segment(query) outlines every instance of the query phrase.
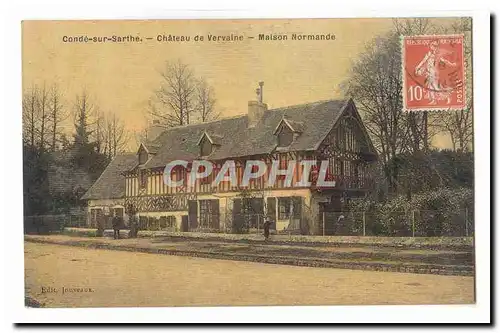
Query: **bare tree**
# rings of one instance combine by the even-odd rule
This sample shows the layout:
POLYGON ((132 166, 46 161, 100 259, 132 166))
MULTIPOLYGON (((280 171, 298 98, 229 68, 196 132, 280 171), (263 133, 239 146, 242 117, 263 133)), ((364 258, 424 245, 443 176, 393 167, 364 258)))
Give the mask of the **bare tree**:
MULTIPOLYGON (((453 150, 463 152, 467 151, 472 147, 473 137, 473 107, 472 98, 468 97, 467 109, 449 112, 442 114, 439 124, 440 129, 449 135, 452 143, 453 150)), ((466 96, 472 96, 472 43, 471 39, 472 29, 472 20, 469 18, 459 18, 451 26, 443 29, 443 33, 456 33, 464 34, 464 57, 466 72, 466 77, 464 78, 466 82, 466 96)))
POLYGON ((113 156, 116 156, 118 153, 122 153, 128 143, 129 136, 128 133, 125 129, 124 123, 114 114, 113 114, 110 120, 111 122, 113 148, 112 151, 113 156))
POLYGON ((105 140, 105 144, 104 153, 108 156, 112 156, 113 147, 112 144, 113 143, 112 136, 113 129, 112 128, 112 123, 107 119, 106 118, 104 129, 105 133, 104 136, 105 140))
POLYGON ((156 91, 153 99, 150 104, 150 113, 154 118, 158 119, 167 126, 175 126, 189 124, 191 120, 191 116, 195 107, 195 93, 196 89, 192 70, 185 64, 180 61, 174 62, 167 62, 164 71, 160 73, 162 78, 162 82, 160 88, 156 91))
POLYGON ((26 144, 32 147, 36 146, 35 145, 35 140, 39 117, 38 110, 38 89, 36 85, 33 85, 31 88, 23 93, 22 109, 23 127, 23 139, 26 144))
POLYGON ((47 137, 46 139, 51 114, 49 108, 49 91, 46 87, 45 82, 40 90, 39 88, 38 100, 39 99, 38 103, 40 119, 39 117, 39 148, 45 149, 47 144, 47 137))
POLYGON ((53 152, 57 149, 57 143, 61 134, 60 129, 61 123, 67 119, 67 113, 63 110, 62 97, 57 85, 53 85, 50 94, 49 107, 51 126, 51 142, 50 147, 53 152))
POLYGON ((30 90, 24 92, 22 105, 23 109, 23 139, 25 143, 33 147, 37 146, 38 148, 43 149, 47 148, 48 141, 47 136, 49 134, 50 118, 51 116, 49 102, 49 91, 44 83, 41 88, 36 85, 33 85, 30 90))
POLYGON ((97 152, 106 154, 106 129, 105 118, 104 114, 100 111, 97 111, 96 114, 94 125, 94 133, 96 145, 97 152))
POLYGON ((448 133, 450 137, 452 143, 452 147, 454 151, 465 152, 471 148, 473 137, 472 108, 472 103, 469 104, 466 110, 451 111, 443 117, 443 119, 440 125, 442 129, 448 133))
POLYGON ((215 106, 216 101, 215 96, 213 89, 207 82, 204 78, 199 78, 196 83, 196 110, 198 118, 202 122, 210 121, 219 117, 219 113, 216 113, 215 106))
POLYGON ((402 113, 402 72, 400 36, 430 33, 434 29, 427 18, 419 19, 394 20, 394 29, 386 35, 379 37, 372 41, 358 60, 354 63, 349 77, 343 85, 346 94, 354 98, 359 106, 366 126, 380 155, 382 166, 389 184, 389 188, 395 190, 397 173, 390 162, 398 155, 405 152, 414 153, 427 150, 432 137, 436 132, 434 124, 434 118, 429 118, 426 112, 420 113, 402 113))
POLYGON ((393 26, 395 30, 398 34, 407 36, 412 35, 420 35, 431 32, 436 29, 431 23, 428 18, 413 18, 409 19, 393 19, 393 26))
MULTIPOLYGON (((425 112, 410 112, 406 114, 409 138, 408 143, 412 152, 419 152, 422 150, 427 151, 429 148, 431 140, 438 132, 438 127, 436 124, 439 120, 439 116, 425 112)), ((413 18, 411 19, 394 19, 393 24, 395 32, 399 36, 421 35, 430 34, 436 31, 436 27, 432 24, 428 18, 413 18)))
POLYGON ((124 123, 114 114, 110 114, 103 118, 104 119, 100 130, 102 131, 101 137, 102 143, 102 147, 101 152, 107 156, 111 158, 124 151, 128 143, 129 139, 129 135, 125 128, 124 123))
POLYGON ((160 87, 149 101, 149 114, 152 118, 160 121, 160 123, 168 127, 190 124, 199 121, 204 122, 214 119, 218 116, 214 110, 215 98, 213 90, 208 84, 204 78, 196 79, 192 70, 189 66, 179 60, 176 62, 167 62, 164 70, 160 73, 162 81, 160 87))

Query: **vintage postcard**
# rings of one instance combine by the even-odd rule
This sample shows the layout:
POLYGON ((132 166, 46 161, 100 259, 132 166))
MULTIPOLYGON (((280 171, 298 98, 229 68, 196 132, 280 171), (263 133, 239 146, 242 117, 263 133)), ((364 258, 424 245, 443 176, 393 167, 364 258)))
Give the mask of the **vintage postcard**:
POLYGON ((59 20, 27 20, 22 22, 22 84, 25 304, 29 308, 159 307, 297 305, 366 305, 475 304, 475 239, 472 32, 472 17, 440 17, 295 19, 59 20))

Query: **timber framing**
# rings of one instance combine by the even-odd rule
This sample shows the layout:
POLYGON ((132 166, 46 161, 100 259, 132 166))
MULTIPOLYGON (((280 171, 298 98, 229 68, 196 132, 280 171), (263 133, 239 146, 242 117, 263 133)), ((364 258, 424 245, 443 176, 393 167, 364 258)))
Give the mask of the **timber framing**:
MULTIPOLYGON (((173 216, 186 217, 189 222, 186 228, 191 229, 204 225, 219 226, 219 217, 213 220, 205 214, 220 214, 220 218, 229 219, 228 207, 238 203, 241 193, 247 193, 264 198, 274 197, 274 214, 281 217, 288 211, 279 202, 288 202, 282 198, 292 198, 295 209, 309 208, 313 211, 328 198, 344 196, 347 192, 354 196, 364 196, 373 186, 373 164, 378 158, 377 153, 353 101, 349 100, 324 101, 264 111, 260 120, 251 126, 246 115, 204 123, 177 127, 167 129, 151 142, 141 143, 137 152, 127 157, 127 162, 113 168, 115 182, 120 181, 120 195, 126 213, 130 215, 139 214, 143 219, 146 213, 166 217, 173 216), (313 166, 306 182, 302 182, 305 174, 304 166, 299 163, 306 160, 328 161, 327 180, 336 182, 334 188, 321 188, 316 186, 319 166, 313 166), (191 162, 198 159, 210 161, 214 171, 204 179, 197 179, 194 185, 189 185, 188 178, 191 171, 191 162), (262 177, 250 180, 248 186, 241 186, 246 162, 251 160, 263 161, 268 168, 262 177), (277 160, 280 169, 286 169, 290 162, 296 162, 291 186, 286 186, 284 176, 278 176, 273 184, 268 183, 271 167, 277 160), (222 181, 215 186, 215 177, 228 159, 234 161, 237 182, 222 181), (177 167, 172 170, 170 178, 180 186, 168 186, 164 180, 164 169, 167 164, 176 160, 188 161, 188 167, 177 167), (278 138, 284 127, 294 133, 281 145, 278 138), (209 144, 206 154, 201 148, 202 144, 209 144), (217 198, 224 198, 229 202, 222 204, 217 198)), ((105 176, 95 188, 104 189, 109 186, 105 176)), ((91 198, 99 199, 98 192, 94 191, 91 198)))

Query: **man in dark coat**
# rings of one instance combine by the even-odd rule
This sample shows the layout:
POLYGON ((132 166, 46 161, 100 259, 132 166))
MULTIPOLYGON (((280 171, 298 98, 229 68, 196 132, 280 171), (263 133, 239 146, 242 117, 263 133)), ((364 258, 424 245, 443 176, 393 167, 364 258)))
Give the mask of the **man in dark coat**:
POLYGON ((270 235, 270 227, 272 223, 272 221, 268 218, 266 218, 264 224, 263 223, 264 235, 266 241, 267 241, 270 235))
POLYGON ((119 239, 120 237, 121 217, 115 215, 112 220, 112 224, 114 232, 114 239, 119 239))

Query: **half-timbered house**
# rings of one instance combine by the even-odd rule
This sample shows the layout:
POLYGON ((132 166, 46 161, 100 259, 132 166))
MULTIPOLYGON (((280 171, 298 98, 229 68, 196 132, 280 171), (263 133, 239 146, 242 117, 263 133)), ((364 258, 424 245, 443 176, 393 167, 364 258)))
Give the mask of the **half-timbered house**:
MULTIPOLYGON (((344 100, 331 100, 268 110, 258 93, 258 100, 248 102, 248 114, 204 123, 193 124, 165 129, 161 134, 142 143, 135 156, 135 162, 129 169, 120 171, 124 187, 123 206, 126 213, 138 219, 141 229, 232 232, 260 228, 266 216, 275 222, 272 227, 278 232, 300 232, 306 234, 322 234, 321 211, 341 211, 349 198, 364 196, 373 184, 371 174, 377 155, 352 99, 344 100), (245 161, 260 160, 271 166, 273 161, 279 161, 280 168, 286 169, 289 161, 299 162, 303 160, 328 161, 328 178, 336 182, 334 187, 324 188, 311 184, 300 184, 303 168, 298 166, 294 170, 292 186, 286 186, 284 178, 279 176, 273 184, 268 183, 267 175, 258 179, 252 179, 247 187, 241 184, 245 161), (175 160, 193 161, 201 159, 212 162, 215 170, 219 170, 226 160, 234 160, 237 183, 223 181, 214 187, 213 182, 216 172, 203 179, 198 179, 193 186, 187 186, 188 169, 181 167, 173 169, 172 179, 182 184, 174 187, 164 184, 164 170, 166 165, 175 160)), ((310 179, 316 175, 311 171, 310 179)))

